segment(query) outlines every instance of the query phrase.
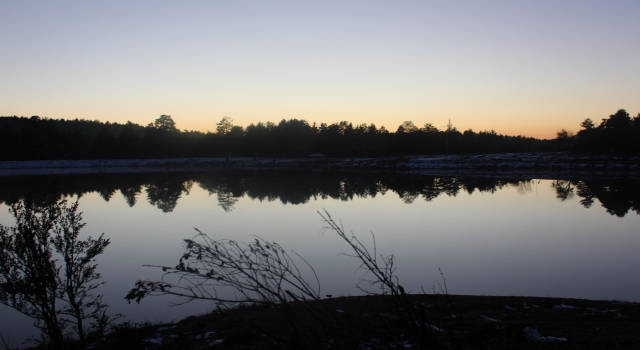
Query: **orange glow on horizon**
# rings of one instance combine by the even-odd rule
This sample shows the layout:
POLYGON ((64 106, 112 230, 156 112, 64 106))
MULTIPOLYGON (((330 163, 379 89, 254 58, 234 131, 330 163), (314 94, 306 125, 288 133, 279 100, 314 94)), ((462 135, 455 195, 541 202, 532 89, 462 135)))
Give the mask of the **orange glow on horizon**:
MULTIPOLYGON (((251 124, 271 122, 277 124, 282 120, 297 119, 306 120, 310 125, 323 123, 330 124, 346 121, 351 123, 355 126, 363 124, 375 124, 378 129, 384 126, 388 131, 393 133, 405 121, 411 121, 418 127, 422 128, 426 123, 430 123, 440 130, 444 130, 450 119, 452 124, 460 132, 471 129, 476 133, 480 132, 493 131, 501 135, 533 137, 540 139, 554 139, 558 131, 565 129, 576 132, 580 129, 579 123, 586 118, 575 118, 569 123, 555 121, 551 118, 547 119, 532 119, 528 122, 505 124, 500 122, 499 118, 492 118, 488 120, 481 120, 458 117, 446 118, 396 118, 392 119, 386 118, 373 118, 369 120, 359 117, 351 119, 347 117, 341 118, 334 118, 334 120, 306 118, 298 116, 283 116, 279 118, 266 118, 262 119, 248 118, 235 118, 231 115, 223 115, 219 117, 183 117, 182 114, 162 113, 153 116, 149 115, 144 118, 136 117, 127 118, 121 115, 116 118, 110 115, 88 117, 84 116, 72 117, 32 113, 44 117, 71 120, 75 119, 98 120, 102 122, 118 123, 123 124, 129 121, 144 126, 152 122, 162 114, 171 115, 178 128, 183 131, 215 132, 217 123, 225 116, 231 117, 234 125, 239 125, 245 128, 251 124)), ((597 122, 609 115, 599 118, 590 117, 597 122)), ((27 117, 32 115, 23 115, 27 117)))

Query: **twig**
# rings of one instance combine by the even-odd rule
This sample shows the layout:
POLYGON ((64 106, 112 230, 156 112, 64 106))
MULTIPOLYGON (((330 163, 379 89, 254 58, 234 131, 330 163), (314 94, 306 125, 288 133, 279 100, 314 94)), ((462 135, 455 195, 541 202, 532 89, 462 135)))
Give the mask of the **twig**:
POLYGON ((5 348, 5 350, 11 350, 10 348, 7 344, 4 338, 2 333, 0 331, 0 340, 2 340, 2 342, 5 348))

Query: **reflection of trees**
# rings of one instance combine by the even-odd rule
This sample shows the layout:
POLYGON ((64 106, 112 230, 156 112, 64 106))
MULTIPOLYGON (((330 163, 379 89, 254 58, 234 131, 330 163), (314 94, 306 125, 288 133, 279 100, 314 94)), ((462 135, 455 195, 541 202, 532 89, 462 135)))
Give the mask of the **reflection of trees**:
POLYGON ((403 203, 408 204, 412 204, 416 198, 417 199, 419 197, 420 193, 417 192, 401 191, 398 194, 403 203))
POLYGON ((233 192, 229 192, 219 191, 217 194, 218 202, 220 207, 222 207, 225 212, 229 212, 233 210, 235 204, 238 200, 238 198, 233 196, 233 192))
POLYGON ((218 176, 207 176, 199 179, 198 183, 201 188, 207 191, 210 196, 216 194, 217 196, 218 204, 225 212, 229 212, 233 210, 235 204, 238 200, 238 198, 244 196, 245 191, 244 188, 244 181, 241 177, 231 176, 227 173, 223 173, 218 176))
POLYGON ((103 188, 97 190, 97 191, 101 198, 103 198, 106 202, 110 202, 109 201, 115 193, 117 189, 111 186, 103 188))
POLYGON ((533 188, 532 183, 533 185, 533 180, 522 180, 513 185, 516 189, 517 193, 521 195, 524 195, 532 192, 533 188))
POLYGON ((572 182, 567 180, 553 180, 551 187, 555 190, 556 194, 556 198, 557 198, 564 202, 565 201, 573 199, 574 195, 575 195, 574 191, 575 187, 572 187, 572 182))
MULTIPOLYGON (((526 179, 506 179, 471 177, 444 177, 391 173, 377 173, 290 171, 270 171, 201 172, 192 173, 184 172, 121 174, 108 174, 5 177, 0 184, 0 202, 9 203, 13 199, 23 198, 30 193, 34 199, 46 196, 57 198, 96 192, 107 202, 119 189, 129 206, 135 206, 144 186, 148 202, 165 212, 173 211, 182 195, 188 195, 194 182, 211 195, 215 194, 219 205, 225 211, 232 211, 239 198, 244 196, 261 201, 273 201, 278 200, 284 204, 303 204, 316 198, 350 201, 356 198, 372 198, 379 194, 394 192, 405 203, 410 204, 420 199, 431 201, 440 196, 456 196, 462 192, 471 194, 477 191, 483 193, 493 193, 505 187, 514 187, 519 194, 531 193, 533 181, 526 179)), ((622 217, 631 210, 640 213, 640 184, 634 180, 606 179, 593 179, 576 181, 559 180, 553 181, 552 186, 558 199, 565 201, 578 196, 583 207, 590 208, 597 199, 610 214, 622 217)))
POLYGON ((142 192, 141 185, 136 185, 138 186, 134 186, 124 187, 120 189, 121 193, 125 199, 130 208, 132 207, 136 204, 137 200, 137 195, 141 193, 142 192))
POLYGON ((608 213, 619 217, 623 217, 631 210, 640 215, 640 187, 636 181, 630 180, 616 179, 610 180, 604 179, 592 179, 590 180, 578 181, 576 185, 577 191, 577 195, 582 198, 580 203, 587 208, 592 207, 595 198, 601 203, 608 213))
POLYGON ((157 207, 166 213, 173 211, 177 204, 178 199, 181 197, 182 193, 188 195, 193 183, 192 181, 184 181, 179 178, 167 178, 166 180, 158 183, 152 183, 147 185, 146 191, 149 203, 157 207))
POLYGON ((624 217, 631 209, 640 215, 640 186, 637 181, 626 179, 590 179, 577 181, 557 180, 552 183, 552 187, 556 192, 556 197, 562 201, 571 199, 576 195, 581 198, 580 203, 586 208, 590 208, 594 203, 596 198, 609 214, 620 217, 624 217))

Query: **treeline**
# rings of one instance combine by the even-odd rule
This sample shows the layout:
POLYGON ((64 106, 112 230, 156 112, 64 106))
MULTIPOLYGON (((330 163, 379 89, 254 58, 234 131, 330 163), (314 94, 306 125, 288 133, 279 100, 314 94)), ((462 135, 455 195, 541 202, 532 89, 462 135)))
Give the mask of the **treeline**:
MULTIPOLYGON (((419 200, 431 201, 442 195, 455 196, 461 193, 494 193, 504 188, 513 187, 521 194, 532 192, 537 184, 531 179, 505 179, 464 176, 458 177, 442 177, 412 174, 383 173, 335 172, 287 171, 182 172, 153 173, 89 174, 4 177, 0 185, 0 204, 9 204, 17 199, 25 198, 42 199, 46 197, 56 199, 65 196, 81 196, 95 191, 107 202, 120 194, 131 208, 144 198, 150 204, 165 212, 173 211, 182 197, 189 195, 195 185, 215 196, 218 205, 225 211, 232 211, 238 200, 245 196, 258 201, 279 201, 284 204, 303 204, 315 198, 330 198, 343 201, 349 201, 355 198, 372 198, 380 194, 395 193, 402 202, 409 204, 419 200)), ((583 180, 555 180, 552 185, 558 199, 564 201, 577 197, 582 205, 587 208, 592 207, 597 201, 612 215, 623 217, 630 212, 640 213, 640 182, 630 179, 587 179, 583 180)))
POLYGON ((636 116, 631 118, 629 113, 625 109, 621 109, 607 118, 603 118, 598 125, 591 118, 585 119, 580 125, 582 129, 575 134, 564 129, 558 132, 556 141, 559 149, 566 150, 572 150, 580 152, 584 152, 607 153, 621 155, 631 155, 640 153, 640 113, 636 116))
POLYGON ((498 134, 494 131, 475 132, 471 129, 461 132, 450 123, 445 129, 441 130, 429 123, 419 127, 407 120, 393 132, 373 124, 354 125, 346 121, 332 124, 318 124, 296 119, 254 124, 244 127, 233 124, 232 120, 225 117, 218 123, 215 132, 180 131, 170 115, 162 115, 152 123, 143 126, 129 122, 123 124, 85 120, 69 120, 34 117, 0 117, 0 160, 108 159, 166 158, 193 157, 245 156, 256 157, 296 157, 315 156, 338 157, 367 157, 440 154, 472 154, 514 152, 553 151, 555 146, 551 141, 519 136, 510 136, 498 134))
POLYGON ((123 124, 85 120, 72 120, 41 118, 35 115, 29 118, 12 116, 14 117, 0 117, 0 145, 3 151, 0 155, 0 160, 45 160, 68 159, 122 159, 178 157, 189 156, 191 149, 186 149, 205 134, 199 132, 179 131, 169 116, 162 116, 152 123, 145 127, 129 122, 123 124))

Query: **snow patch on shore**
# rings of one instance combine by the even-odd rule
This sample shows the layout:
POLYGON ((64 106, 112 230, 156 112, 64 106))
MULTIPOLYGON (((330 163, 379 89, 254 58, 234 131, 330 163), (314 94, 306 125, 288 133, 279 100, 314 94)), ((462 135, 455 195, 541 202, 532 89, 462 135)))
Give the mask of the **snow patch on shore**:
POLYGON ((270 158, 236 157, 227 159, 223 157, 213 158, 130 159, 90 160, 49 160, 27 161, 0 161, 0 175, 50 174, 112 172, 140 172, 164 170, 173 170, 180 171, 222 167, 239 169, 286 168, 300 168, 415 171, 506 171, 511 172, 539 170, 570 172, 613 172, 636 173, 640 170, 640 157, 621 158, 608 156, 578 155, 561 153, 510 153, 475 155, 447 155, 368 158, 332 158, 328 159, 310 158, 270 158))

